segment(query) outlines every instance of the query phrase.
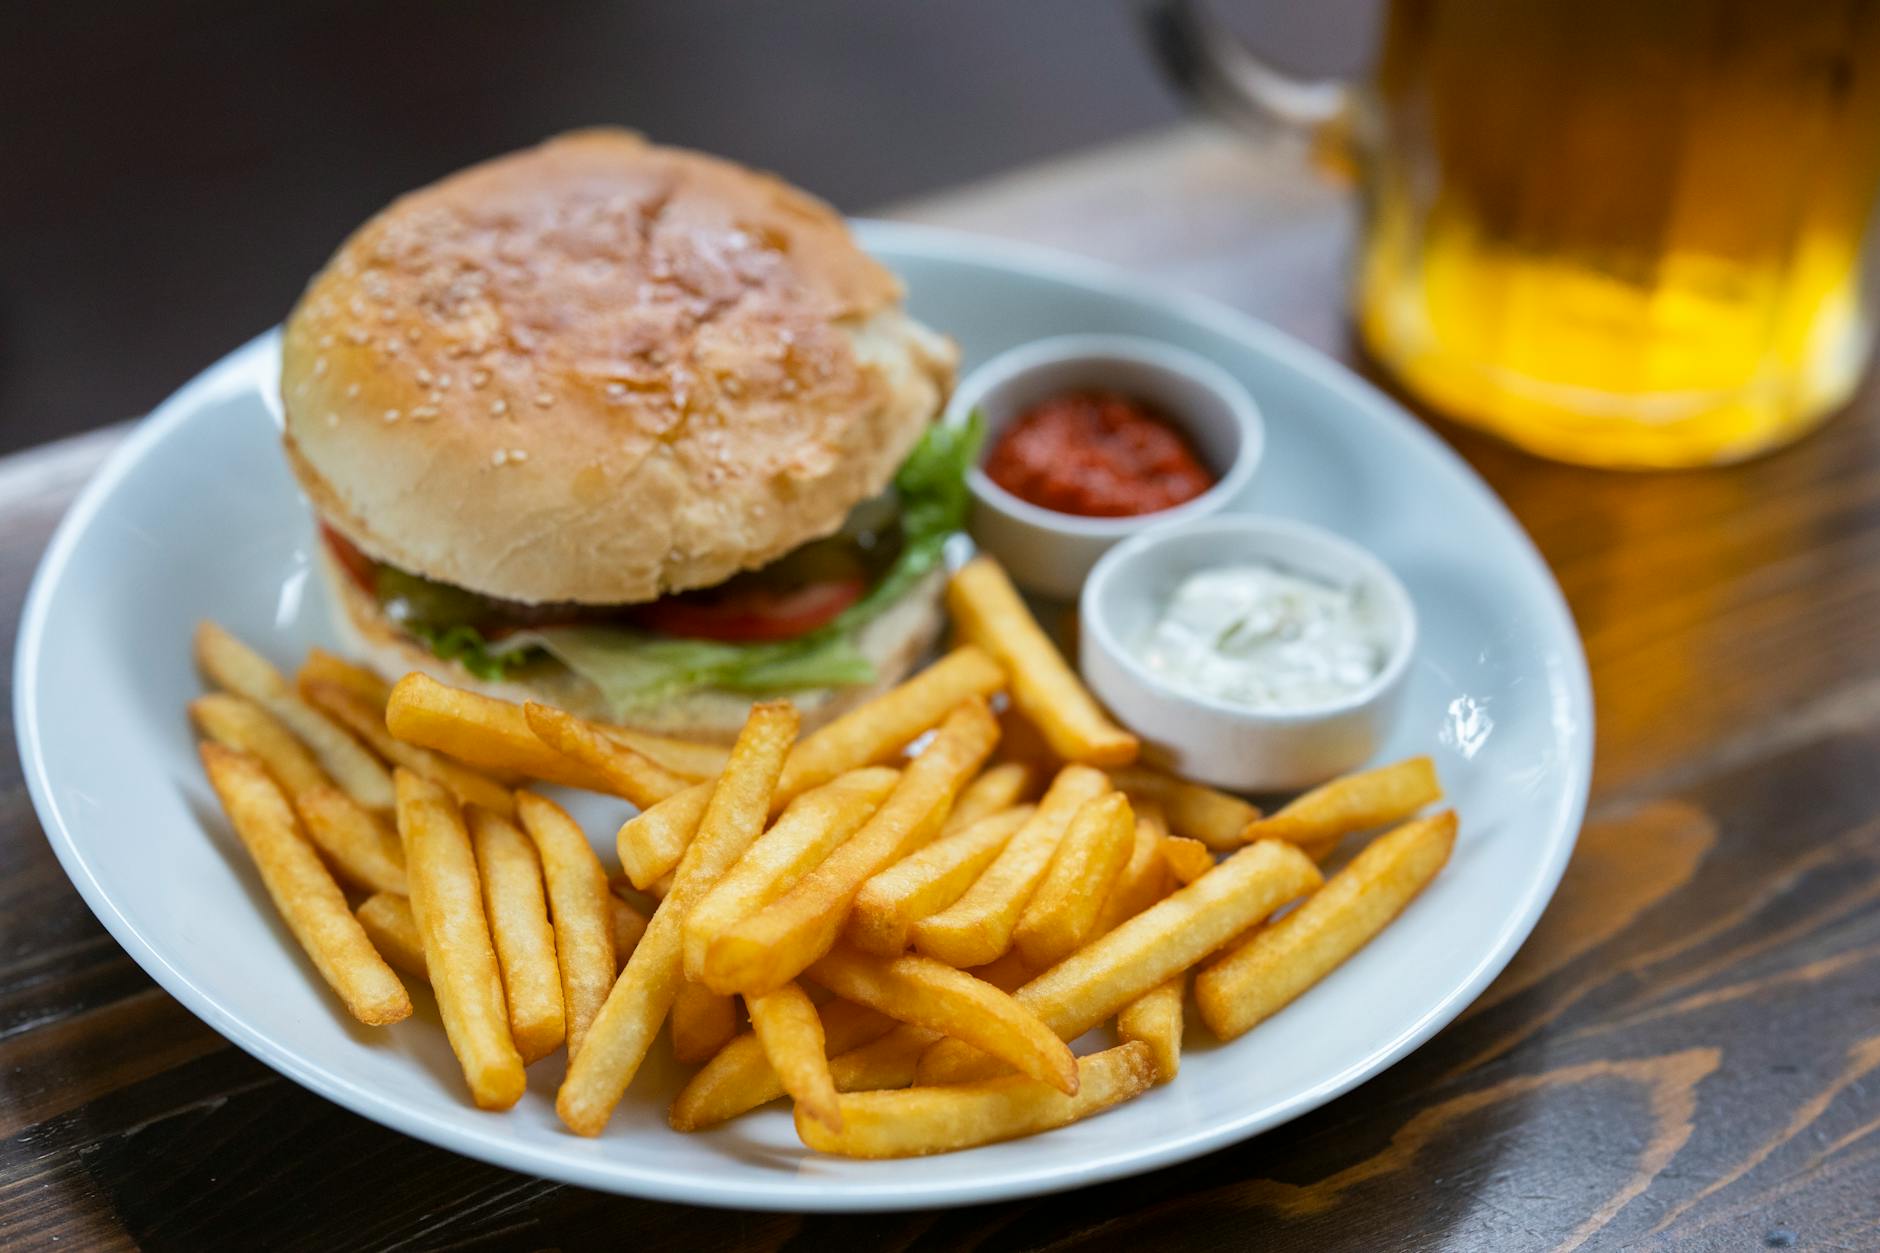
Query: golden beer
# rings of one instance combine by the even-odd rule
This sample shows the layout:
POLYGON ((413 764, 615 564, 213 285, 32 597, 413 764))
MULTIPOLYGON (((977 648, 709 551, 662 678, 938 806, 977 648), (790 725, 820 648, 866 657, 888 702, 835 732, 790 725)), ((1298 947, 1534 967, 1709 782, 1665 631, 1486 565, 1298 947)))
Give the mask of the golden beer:
POLYGON ((1844 401, 1857 384, 1872 341, 1874 285, 1863 271, 1880 167, 1880 3, 1867 0, 1395 0, 1376 77, 1355 95, 1354 133, 1362 152, 1365 222, 1354 274, 1355 319, 1366 349, 1415 395, 1545 456, 1606 466, 1680 466, 1734 460, 1796 437, 1844 401))

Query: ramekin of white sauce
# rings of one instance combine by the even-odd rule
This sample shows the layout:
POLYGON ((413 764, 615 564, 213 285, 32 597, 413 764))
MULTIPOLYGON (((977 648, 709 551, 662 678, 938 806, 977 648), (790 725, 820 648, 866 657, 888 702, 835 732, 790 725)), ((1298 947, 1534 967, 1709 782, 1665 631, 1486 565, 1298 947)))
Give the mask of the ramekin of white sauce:
POLYGON ((1081 597, 1080 665, 1094 693, 1149 744, 1154 755, 1181 773, 1220 786, 1250 791, 1304 788, 1361 765, 1374 755, 1394 721, 1416 636, 1415 609, 1401 582, 1377 557, 1328 532, 1293 521, 1229 515, 1155 528, 1112 549, 1092 570, 1081 597))

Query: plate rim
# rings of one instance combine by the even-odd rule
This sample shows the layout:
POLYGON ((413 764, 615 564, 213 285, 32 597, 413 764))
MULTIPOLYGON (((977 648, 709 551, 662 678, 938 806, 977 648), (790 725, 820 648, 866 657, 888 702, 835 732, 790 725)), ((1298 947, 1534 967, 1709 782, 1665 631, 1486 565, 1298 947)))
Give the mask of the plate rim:
POLYGON ((1562 756, 1568 785, 1546 828, 1552 854, 1497 936, 1450 991, 1360 1061, 1256 1114, 1234 1118, 1147 1149, 1127 1149, 1046 1168, 1008 1172, 996 1178, 901 1181, 889 1192, 862 1183, 788 1175, 769 1182, 740 1178, 728 1184, 638 1164, 625 1173, 605 1160, 564 1156, 502 1138, 494 1121, 490 1130, 458 1125, 354 1086, 251 1029, 162 956, 98 883, 56 803, 39 730, 38 695, 34 681, 52 599, 82 537, 125 476, 215 391, 250 376, 279 332, 277 327, 256 336, 199 372, 140 421, 74 498, 41 556, 22 607, 14 656, 12 711, 20 764, 36 815, 62 869, 112 938, 170 995, 222 1036, 276 1072, 359 1116, 440 1147, 506 1169, 611 1193, 720 1208, 788 1212, 884 1212, 992 1202, 1059 1192, 1156 1170, 1234 1144, 1306 1114, 1393 1066, 1454 1020, 1510 962, 1554 895, 1579 836, 1589 799, 1595 726, 1590 675, 1577 625, 1551 569, 1511 511, 1459 454, 1378 387, 1306 342, 1225 304, 1104 262, 1042 246, 943 227, 856 218, 853 223, 862 246, 936 259, 986 264, 1140 303, 1145 302, 1286 362, 1316 385, 1393 424, 1456 472, 1509 527, 1540 577, 1540 591, 1572 646, 1554 661, 1570 695, 1578 749, 1562 756))

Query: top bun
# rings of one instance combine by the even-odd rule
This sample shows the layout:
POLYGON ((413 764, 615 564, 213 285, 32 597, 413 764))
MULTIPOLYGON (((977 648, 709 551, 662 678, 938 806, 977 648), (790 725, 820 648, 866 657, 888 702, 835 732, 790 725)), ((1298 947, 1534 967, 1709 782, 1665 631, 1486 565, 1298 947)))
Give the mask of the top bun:
POLYGON ((701 154, 652 145, 626 131, 578 132, 469 169, 399 199, 358 230, 313 281, 286 324, 281 389, 289 460, 324 520, 369 555, 411 573, 515 602, 633 603, 719 582, 838 529, 851 506, 881 491, 945 400, 956 359, 952 345, 902 313, 897 279, 860 250, 830 207, 774 178, 701 154))

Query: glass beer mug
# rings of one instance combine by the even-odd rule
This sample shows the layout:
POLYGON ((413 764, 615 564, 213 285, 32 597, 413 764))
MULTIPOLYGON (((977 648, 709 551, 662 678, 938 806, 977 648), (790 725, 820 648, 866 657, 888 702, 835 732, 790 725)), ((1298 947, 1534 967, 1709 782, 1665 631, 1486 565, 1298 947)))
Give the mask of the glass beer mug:
POLYGON ((1207 103, 1229 113, 1344 127, 1361 173, 1363 227, 1352 267, 1353 322, 1367 352, 1410 392, 1442 411, 1546 457, 1605 466, 1685 466, 1733 461, 1797 438, 1846 400, 1859 382, 1872 343, 1875 294, 1868 244, 1880 171, 1880 0, 1389 0, 1381 56, 1365 85, 1299 83, 1258 62, 1199 4, 1167 0, 1151 9, 1158 45, 1174 74, 1207 103))

